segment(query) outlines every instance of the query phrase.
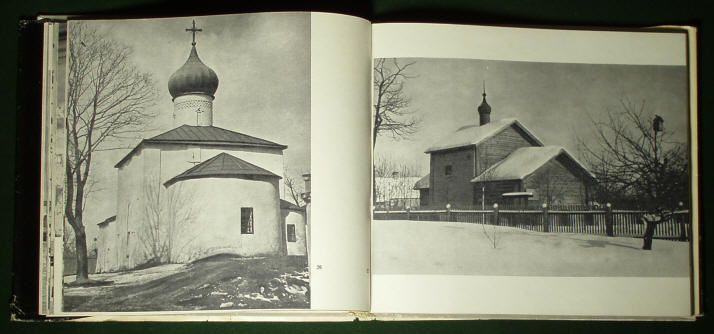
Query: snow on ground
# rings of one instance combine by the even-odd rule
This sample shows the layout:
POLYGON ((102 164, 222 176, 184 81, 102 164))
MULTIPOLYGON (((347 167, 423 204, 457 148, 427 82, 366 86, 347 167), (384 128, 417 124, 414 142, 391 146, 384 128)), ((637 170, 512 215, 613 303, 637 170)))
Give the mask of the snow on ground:
MULTIPOLYGON (((81 286, 65 285, 63 291, 64 299, 63 310, 68 311, 165 311, 231 309, 242 309, 309 308, 309 274, 307 268, 307 256, 287 256, 242 258, 225 254, 199 260, 187 264, 155 266, 151 268, 114 273, 90 275, 92 279, 103 285, 81 286)), ((69 276, 64 278, 67 283, 75 280, 69 276)))
POLYGON ((552 276, 651 276, 668 277, 689 275, 689 246, 687 242, 654 240, 652 251, 641 250, 642 239, 566 233, 546 233, 529 231, 510 227, 450 222, 390 220, 374 220, 372 227, 372 273, 377 274, 426 274, 451 275, 552 276), (495 249, 491 240, 495 236, 495 249))
MULTIPOLYGON (((141 284, 162 278, 176 273, 185 270, 185 264, 166 264, 139 270, 107 273, 95 274, 90 274, 88 278, 98 281, 106 281, 112 285, 112 288, 129 285, 134 285, 141 284)), ((98 286, 74 287, 66 286, 63 293, 80 296, 85 295, 89 296, 94 295, 110 287, 107 286, 98 286)), ((74 274, 63 277, 65 284, 74 282, 76 278, 74 274)))

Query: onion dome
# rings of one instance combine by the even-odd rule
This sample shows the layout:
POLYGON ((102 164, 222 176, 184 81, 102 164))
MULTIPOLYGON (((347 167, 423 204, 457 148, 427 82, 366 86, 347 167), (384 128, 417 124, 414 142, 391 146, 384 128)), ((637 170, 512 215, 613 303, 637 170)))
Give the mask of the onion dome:
POLYGON ((482 95, 482 101, 480 105, 478 106, 478 110, 479 114, 490 114, 491 112, 491 108, 489 104, 488 104, 486 100, 485 81, 484 84, 484 89, 482 95))
POLYGON ((486 100, 486 96, 485 81, 484 82, 483 99, 481 103, 478 107, 479 119, 479 125, 483 126, 484 125, 490 123, 490 118, 491 108, 489 104, 488 104, 486 100))
POLYGON ((172 98, 189 94, 203 94, 213 97, 217 89, 219 81, 215 71, 204 64, 199 58, 194 42, 189 56, 184 65, 171 75, 168 84, 168 88, 172 98))

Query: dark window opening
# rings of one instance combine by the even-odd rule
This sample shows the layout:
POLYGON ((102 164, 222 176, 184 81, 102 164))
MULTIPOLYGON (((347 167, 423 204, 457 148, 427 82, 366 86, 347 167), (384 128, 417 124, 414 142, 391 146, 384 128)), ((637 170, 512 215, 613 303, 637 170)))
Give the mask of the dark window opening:
POLYGON ((253 208, 247 208, 243 207, 245 208, 241 208, 241 234, 253 234, 254 232, 254 225, 253 208))
POLYGON ((447 165, 444 170, 444 174, 448 176, 451 175, 453 170, 451 165, 447 165))
POLYGON ((287 241, 290 242, 296 242, 296 234, 295 225, 293 224, 288 224, 287 227, 287 241))

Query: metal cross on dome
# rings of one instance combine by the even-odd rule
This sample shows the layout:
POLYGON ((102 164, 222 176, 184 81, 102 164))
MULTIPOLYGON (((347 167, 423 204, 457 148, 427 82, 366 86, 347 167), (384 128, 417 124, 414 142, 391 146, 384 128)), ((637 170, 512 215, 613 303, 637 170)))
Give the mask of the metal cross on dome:
POLYGON ((194 46, 196 45, 195 36, 196 36, 196 32, 201 32, 202 30, 203 29, 196 28, 195 20, 192 20, 192 26, 191 28, 187 28, 184 30, 189 31, 192 33, 192 46, 194 46))

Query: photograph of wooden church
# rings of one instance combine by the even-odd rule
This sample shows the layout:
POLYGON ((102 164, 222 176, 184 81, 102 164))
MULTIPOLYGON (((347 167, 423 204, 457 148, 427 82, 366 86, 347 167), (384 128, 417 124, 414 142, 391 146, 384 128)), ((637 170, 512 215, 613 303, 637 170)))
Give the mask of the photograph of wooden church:
POLYGON ((93 166, 82 160, 76 165, 91 172, 78 182, 87 195, 77 194, 86 202, 72 209, 83 217, 83 223, 75 218, 65 230, 70 237, 64 248, 76 259, 75 273, 65 276, 64 311, 138 311, 261 308, 309 308, 309 287, 306 201, 309 197, 309 162, 309 85, 301 84, 309 78, 309 14, 280 13, 152 20, 71 22, 69 26, 70 74, 70 106, 70 150, 83 147, 84 137, 99 148, 85 153, 93 157, 93 166), (126 62, 130 80, 143 80, 145 91, 115 98, 110 92, 123 93, 125 82, 108 83, 105 96, 87 96, 96 80, 119 81, 125 73, 111 73, 73 85, 72 79, 92 72, 74 70, 81 65, 103 69, 107 64, 95 63, 102 59, 126 62), (104 42, 124 52, 119 58, 92 48, 104 42), (83 126, 95 121, 123 123, 108 130, 83 126), (91 242, 84 246, 77 236, 80 229, 91 242), (107 110, 91 113, 93 100, 107 110), (291 81, 283 80, 282 75, 291 76, 291 81), (94 289, 89 299, 86 289, 94 289))
POLYGON ((505 118, 491 122, 491 107, 486 100, 486 92, 484 87, 483 99, 478 108, 478 123, 461 126, 455 131, 436 141, 426 152, 430 156, 429 174, 421 178, 414 186, 420 191, 420 207, 443 207, 448 204, 454 208, 478 207, 497 203, 514 206, 527 207, 528 202, 555 204, 586 204, 591 202, 592 187, 596 181, 595 176, 562 146, 547 146, 527 128, 515 118, 505 118))
POLYGON ((471 59, 419 58, 382 58, 374 60, 373 104, 374 130, 374 204, 372 227, 372 272, 376 275, 474 275, 599 277, 606 276, 681 277, 689 275, 689 244, 691 240, 689 134, 687 67, 670 65, 559 63, 471 59))
POLYGON ((478 123, 461 126, 455 131, 436 141, 426 152, 429 156, 429 174, 423 177, 413 187, 419 190, 419 206, 424 207, 443 207, 448 204, 454 207, 471 207, 497 203, 526 208, 528 202, 555 204, 586 204, 591 202, 590 194, 596 181, 594 175, 562 146, 547 146, 527 128, 515 118, 505 118, 491 122, 491 107, 486 100, 486 92, 484 87, 483 100, 478 107, 478 123))

